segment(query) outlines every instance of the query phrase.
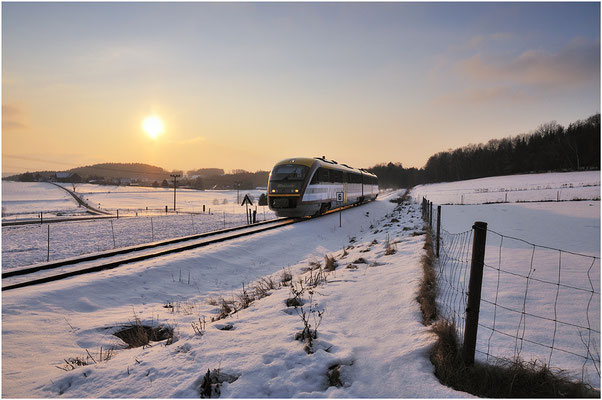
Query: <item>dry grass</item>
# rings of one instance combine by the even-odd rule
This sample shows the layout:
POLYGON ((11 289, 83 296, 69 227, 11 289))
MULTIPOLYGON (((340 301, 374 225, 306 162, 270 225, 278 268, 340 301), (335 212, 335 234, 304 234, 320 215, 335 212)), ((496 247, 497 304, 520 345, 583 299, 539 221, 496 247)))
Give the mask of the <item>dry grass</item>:
POLYGON ((559 397, 576 398, 600 398, 600 391, 594 389, 589 385, 569 379, 563 370, 553 370, 541 362, 525 362, 519 359, 499 361, 495 364, 476 363, 472 365, 466 365, 463 360, 461 349, 454 324, 444 320, 436 321, 438 314, 435 300, 437 295, 436 274, 433 265, 435 261, 431 231, 427 229, 424 247, 425 253, 422 258, 423 276, 417 300, 420 304, 425 326, 433 323, 431 330, 438 338, 430 353, 430 359, 435 368, 435 374, 441 383, 457 390, 481 397, 510 398, 555 398, 559 397))
POLYGON ((200 316, 198 319, 198 323, 194 321, 191 324, 192 327, 195 334, 195 335, 199 336, 203 336, 205 334, 206 330, 206 323, 205 316, 202 316, 202 319, 200 316))
POLYGON ((149 345, 150 341, 161 341, 166 340, 168 345, 169 344, 173 343, 174 334, 174 330, 171 326, 159 325, 154 327, 141 324, 140 320, 137 317, 134 322, 127 325, 120 330, 114 333, 114 337, 115 335, 128 345, 128 348, 132 348, 141 347, 149 345))
POLYGON ((429 325, 437 319, 438 315, 436 303, 437 289, 436 275, 434 267, 435 259, 430 231, 428 230, 424 246, 425 252, 421 259, 421 262, 423 270, 423 276, 421 281, 416 299, 420 306, 423 318, 423 322, 425 325, 429 325))
POLYGON ((325 263, 324 270, 330 272, 334 271, 337 268, 338 264, 333 256, 325 255, 325 263))
POLYGON ((280 282, 282 286, 286 286, 289 285, 292 280, 292 274, 290 268, 283 268, 283 270, 280 277, 280 282))
POLYGON ((319 261, 315 260, 311 260, 309 263, 310 270, 313 270, 321 268, 321 263, 319 261))
POLYGON ((310 270, 305 274, 304 281, 305 285, 311 287, 316 287, 323 284, 327 283, 327 277, 322 268, 318 268, 317 270, 310 270))
POLYGON ((554 371, 544 364, 537 362, 525 362, 521 360, 513 360, 501 361, 494 365, 476 363, 470 366, 464 365, 454 325, 446 321, 439 321, 432 326, 432 330, 439 338, 431 351, 430 358, 435 367, 435 374, 441 383, 460 391, 466 392, 480 397, 531 398, 600 398, 600 392, 583 383, 570 380, 563 371, 559 370, 554 371))
POLYGON ((269 292, 278 288, 280 286, 270 277, 264 277, 257 281, 252 288, 254 300, 257 300, 268 296, 272 293, 269 292))
POLYGON ((387 238, 385 244, 385 255, 390 255, 395 254, 397 250, 395 244, 390 241, 389 236, 387 233, 387 238))
POLYGON ((98 353, 94 356, 85 348, 86 355, 72 358, 68 358, 64 359, 65 364, 61 366, 55 366, 58 368, 66 371, 70 371, 78 367, 82 366, 86 366, 92 364, 109 361, 112 357, 115 349, 111 348, 105 349, 103 353, 103 347, 100 347, 98 353))

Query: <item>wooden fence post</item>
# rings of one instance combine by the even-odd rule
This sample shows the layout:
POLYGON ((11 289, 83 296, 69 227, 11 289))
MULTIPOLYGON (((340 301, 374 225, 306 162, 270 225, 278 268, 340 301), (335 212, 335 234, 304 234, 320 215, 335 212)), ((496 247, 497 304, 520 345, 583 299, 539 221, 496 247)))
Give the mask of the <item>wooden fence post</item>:
POLYGON ((47 235, 47 262, 49 261, 50 243, 50 224, 48 224, 47 227, 48 234, 47 235))
POLYGON ((436 257, 439 258, 440 246, 440 233, 441 213, 441 207, 439 204, 437 207, 437 226, 436 245, 436 257))
POLYGON ((432 226, 433 216, 433 203, 431 202, 429 202, 429 220, 428 218, 429 225, 429 229, 432 229, 433 225, 432 226))
POLYGON ((474 364, 480 305, 484 261, 487 229, 487 223, 477 221, 473 226, 474 233, 471 265, 465 324, 463 352, 463 358, 466 365, 470 365, 474 364))

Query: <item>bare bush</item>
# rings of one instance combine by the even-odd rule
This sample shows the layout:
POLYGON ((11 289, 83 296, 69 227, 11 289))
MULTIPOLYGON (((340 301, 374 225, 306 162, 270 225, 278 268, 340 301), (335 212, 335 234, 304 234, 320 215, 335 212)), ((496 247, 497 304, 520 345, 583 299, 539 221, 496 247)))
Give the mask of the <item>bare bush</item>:
POLYGON ((338 264, 333 256, 325 255, 325 263, 324 270, 330 272, 334 271, 337 268, 338 264))
POLYGON ((312 270, 308 271, 305 275, 304 283, 308 286, 312 287, 316 287, 322 284, 327 283, 327 279, 323 269, 321 268, 316 269, 318 270, 312 270))
POLYGON ((198 323, 194 321, 191 323, 194 333, 198 336, 202 336, 205 334, 206 330, 206 323, 205 316, 202 316, 202 319, 200 316, 198 319, 198 323))
POLYGON ((396 253, 396 248, 395 244, 390 241, 389 236, 387 233, 387 238, 385 244, 385 255, 391 255, 396 253))
POLYGON ((287 286, 292 280, 292 274, 290 270, 290 268, 283 268, 283 270, 280 277, 280 281, 283 286, 287 286))
POLYGON ((313 354, 313 342, 318 336, 318 329, 321 323, 325 309, 320 310, 318 304, 313 302, 314 291, 309 289, 304 285, 303 281, 299 281, 299 282, 291 286, 291 298, 287 300, 287 304, 291 304, 301 319, 303 324, 303 329, 295 335, 295 339, 305 343, 304 350, 309 354, 313 354), (309 296, 308 305, 304 306, 305 302, 303 296, 307 290, 309 296))

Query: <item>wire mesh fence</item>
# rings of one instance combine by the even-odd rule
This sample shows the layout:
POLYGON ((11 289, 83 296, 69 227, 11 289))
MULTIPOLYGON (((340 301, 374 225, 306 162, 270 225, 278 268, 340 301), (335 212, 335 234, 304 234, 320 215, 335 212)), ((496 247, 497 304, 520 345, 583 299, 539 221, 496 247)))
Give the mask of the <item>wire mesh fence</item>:
MULTIPOLYGON (((5 270, 48 261, 54 261, 70 257, 161 240, 197 234, 227 228, 246 225, 248 221, 245 213, 224 213, 200 214, 158 215, 150 217, 133 217, 114 219, 102 219, 16 226, 2 226, 2 268, 5 270)), ((257 215, 257 222, 276 218, 272 212, 266 214, 262 213, 257 215)))
MULTIPOLYGON (((550 367, 564 370, 574 377, 599 388, 600 382, 600 257, 577 253, 535 244, 488 229, 487 234, 475 359, 485 362, 494 362, 498 360, 514 360, 537 361, 550 367)), ((440 256, 437 265, 438 289, 438 307, 442 317, 454 323, 461 341, 464 339, 468 290, 474 234, 472 230, 453 234, 441 228, 440 233, 440 256)), ((424 218, 433 225, 429 206, 424 218)))

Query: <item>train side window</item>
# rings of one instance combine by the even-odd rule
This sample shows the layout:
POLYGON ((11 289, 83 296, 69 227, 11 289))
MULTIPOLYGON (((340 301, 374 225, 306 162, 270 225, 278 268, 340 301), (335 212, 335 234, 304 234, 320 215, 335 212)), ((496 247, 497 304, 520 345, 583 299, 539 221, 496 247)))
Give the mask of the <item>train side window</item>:
POLYGON ((310 184, 317 184, 318 182, 318 171, 320 170, 316 170, 314 173, 314 175, 312 177, 310 184))
POLYGON ((332 173, 331 174, 332 182, 337 183, 343 183, 343 173, 342 171, 334 170, 330 172, 332 173))
POLYGON ((319 168, 317 172, 318 176, 318 182, 322 183, 327 182, 329 182, 329 172, 327 169, 323 168, 319 168))

